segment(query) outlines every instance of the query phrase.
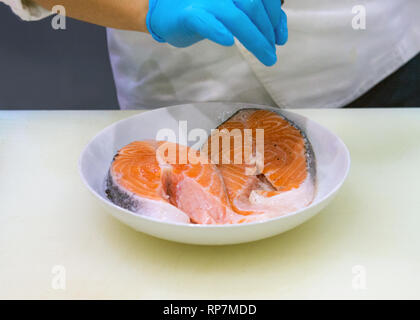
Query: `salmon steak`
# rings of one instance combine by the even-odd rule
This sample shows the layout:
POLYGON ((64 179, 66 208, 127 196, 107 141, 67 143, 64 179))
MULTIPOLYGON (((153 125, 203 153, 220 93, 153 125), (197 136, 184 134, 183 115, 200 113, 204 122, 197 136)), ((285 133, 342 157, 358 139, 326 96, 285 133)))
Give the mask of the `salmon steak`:
POLYGON ((197 150, 171 142, 150 140, 133 142, 119 150, 112 161, 106 181, 106 195, 115 204, 135 213, 168 222, 202 224, 234 224, 261 221, 290 213, 308 206, 314 200, 315 190, 315 161, 310 143, 300 129, 293 123, 274 112, 257 109, 244 109, 239 111, 213 131, 201 150, 197 150))
POLYGON ((189 157, 193 156, 199 160, 199 152, 188 147, 165 141, 136 141, 122 148, 115 156, 108 174, 106 194, 111 201, 120 206, 131 211, 165 221, 185 223, 208 224, 218 224, 239 223, 245 218, 232 211, 222 176, 216 166, 212 164, 203 164, 199 161, 180 161, 180 155, 186 153, 189 157))
POLYGON ((315 158, 310 142, 299 128, 289 120, 272 111, 257 109, 244 109, 239 111, 217 128, 216 134, 212 134, 207 143, 202 149, 211 159, 212 163, 216 163, 223 177, 228 196, 234 211, 242 215, 262 215, 262 219, 269 218, 293 212, 308 206, 313 201, 315 194, 315 158), (228 149, 221 143, 217 143, 216 149, 211 147, 220 139, 225 141, 227 136, 228 149), (248 157, 244 154, 247 149, 250 150, 248 157), (242 143, 234 145, 237 139, 242 143), (239 158, 239 163, 235 162, 235 158, 239 158), (259 139, 258 131, 262 132, 259 139), (238 156, 242 148, 242 154, 238 156), (248 138, 249 142, 244 141, 248 138))

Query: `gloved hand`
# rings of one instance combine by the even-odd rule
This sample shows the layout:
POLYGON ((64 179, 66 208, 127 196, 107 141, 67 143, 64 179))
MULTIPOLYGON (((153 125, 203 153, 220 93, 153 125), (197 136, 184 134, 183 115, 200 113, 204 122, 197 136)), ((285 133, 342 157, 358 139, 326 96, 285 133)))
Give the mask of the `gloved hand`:
POLYGON ((204 39, 208 39, 224 46, 230 46, 234 44, 234 36, 265 65, 270 66, 277 62, 275 44, 283 45, 287 40, 287 23, 286 14, 282 11, 280 0, 149 0, 149 11, 147 17, 147 26, 154 39, 160 42, 167 42, 176 47, 186 47, 204 39))

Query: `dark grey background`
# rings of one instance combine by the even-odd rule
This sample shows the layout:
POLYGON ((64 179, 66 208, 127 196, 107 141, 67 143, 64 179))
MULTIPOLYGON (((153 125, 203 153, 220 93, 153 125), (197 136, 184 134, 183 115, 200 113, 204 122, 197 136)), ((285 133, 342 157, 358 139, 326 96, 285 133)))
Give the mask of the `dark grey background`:
MULTIPOLYGON (((37 22, 24 22, 14 15, 6 5, 0 3, 0 109, 117 109, 118 105, 108 54, 105 29, 97 26, 85 23, 67 18, 67 30, 54 30, 51 26, 51 17, 37 22)), ((420 107, 420 54, 418 56, 363 96, 351 103, 348 107, 420 107)))
POLYGON ((108 54, 105 29, 100 27, 67 18, 67 30, 54 30, 51 26, 51 17, 35 22, 24 22, 14 15, 8 7, 0 2, 0 109, 62 109, 66 108, 77 109, 105 109, 118 108, 118 104, 108 54))

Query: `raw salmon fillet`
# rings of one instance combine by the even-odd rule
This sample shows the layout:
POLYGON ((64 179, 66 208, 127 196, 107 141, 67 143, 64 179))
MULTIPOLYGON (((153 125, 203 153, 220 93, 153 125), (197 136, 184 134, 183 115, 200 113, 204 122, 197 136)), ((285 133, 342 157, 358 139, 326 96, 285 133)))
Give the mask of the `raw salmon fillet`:
POLYGON ((217 128, 219 136, 212 135, 203 149, 217 166, 222 174, 230 202, 234 211, 242 215, 264 215, 261 219, 282 215, 298 210, 307 206, 312 202, 315 194, 315 172, 313 152, 309 142, 301 131, 292 123, 273 111, 254 109, 244 109, 239 111, 217 128), (231 133, 237 130, 237 135, 242 138, 242 150, 246 144, 245 130, 250 131, 250 144, 252 148, 250 161, 246 161, 245 152, 239 157, 237 153, 238 148, 235 144, 236 135, 231 133), (227 155, 222 143, 218 143, 219 153, 214 154, 212 147, 212 138, 223 139, 223 129, 230 137, 230 147, 227 155), (257 129, 263 130, 263 139, 257 140, 257 129), (263 151, 259 152, 257 145, 258 140, 263 147, 263 151), (239 164, 235 161, 235 156, 243 160, 239 164), (230 163, 222 163, 225 159, 230 159, 230 163))
POLYGON ((114 158, 109 173, 107 181, 107 195, 113 202, 126 209, 159 219, 175 222, 206 224, 215 224, 238 223, 244 218, 232 210, 221 174, 215 165, 211 164, 192 163, 187 159, 186 163, 180 162, 180 154, 193 154, 198 158, 198 151, 169 142, 157 141, 136 141, 122 148, 114 158), (170 157, 170 150, 176 150, 171 154, 176 157, 170 157))

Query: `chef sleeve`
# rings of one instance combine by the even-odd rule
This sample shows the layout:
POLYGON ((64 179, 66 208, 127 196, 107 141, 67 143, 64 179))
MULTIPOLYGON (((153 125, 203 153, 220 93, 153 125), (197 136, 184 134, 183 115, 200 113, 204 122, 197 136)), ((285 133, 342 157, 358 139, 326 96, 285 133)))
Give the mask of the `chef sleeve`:
POLYGON ((27 21, 34 21, 42 19, 52 14, 53 13, 43 8, 30 0, 0 0, 0 2, 4 3, 9 6, 14 13, 19 16, 22 20, 27 21))

